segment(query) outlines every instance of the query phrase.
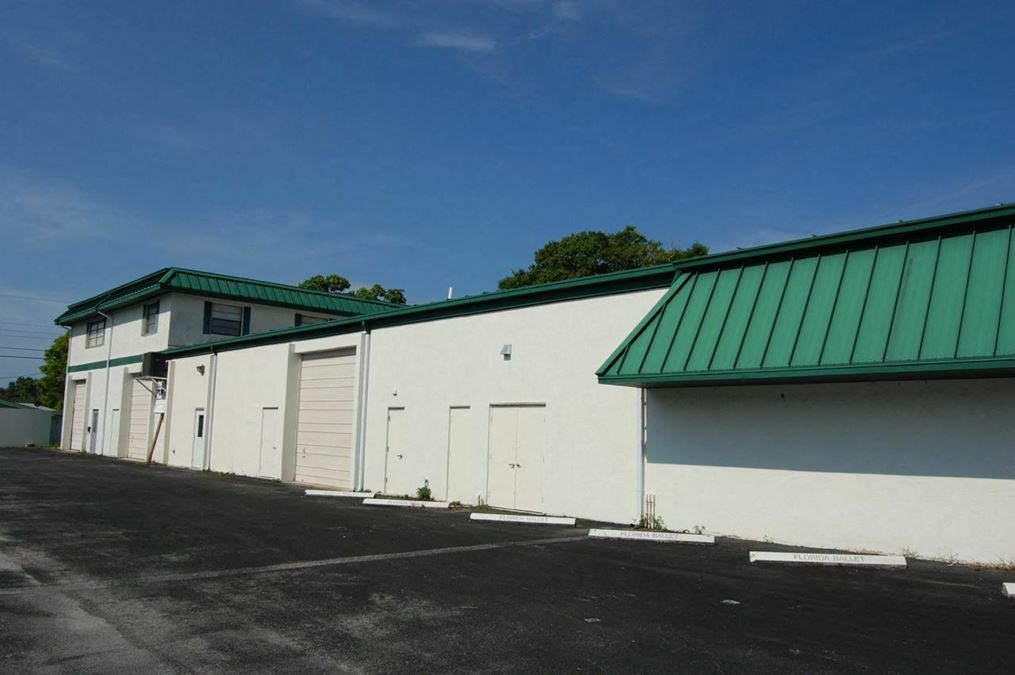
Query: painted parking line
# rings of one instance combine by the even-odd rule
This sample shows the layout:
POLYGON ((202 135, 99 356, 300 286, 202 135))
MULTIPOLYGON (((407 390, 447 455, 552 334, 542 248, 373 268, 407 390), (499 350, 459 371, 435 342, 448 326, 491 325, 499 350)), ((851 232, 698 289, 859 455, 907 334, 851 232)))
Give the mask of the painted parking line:
POLYGON ((907 567, 907 562, 904 556, 881 555, 841 554, 817 552, 776 552, 750 551, 750 563, 771 563, 797 565, 819 565, 873 567, 907 567))
POLYGON ((1002 584, 1002 591, 1005 596, 1011 598, 1015 598, 1015 582, 1006 582, 1002 584))
POLYGON ((557 525, 565 525, 574 526, 576 523, 576 518, 570 517, 536 516, 481 513, 472 513, 469 520, 484 521, 493 521, 532 524, 557 525))
POLYGON ((365 492, 343 491, 316 489, 305 489, 305 495, 308 496, 342 497, 355 498, 366 498, 373 497, 376 493, 365 492))
POLYGON ((588 536, 592 538, 615 539, 659 542, 668 543, 715 544, 715 536, 699 534, 663 532, 611 529, 590 529, 588 536))
POLYGON ((141 576, 103 581, 68 583, 54 583, 0 588, 0 597, 35 592, 45 592, 52 589, 87 590, 91 589, 188 581, 194 581, 251 575, 292 572, 310 569, 407 559, 487 551, 501 549, 535 547, 586 540, 582 534, 484 544, 447 547, 388 553, 360 555, 217 570, 174 573, 158 575, 141 576))
POLYGON ((363 500, 363 505, 398 507, 408 507, 438 509, 449 509, 449 502, 428 501, 401 499, 384 499, 368 498, 363 500))

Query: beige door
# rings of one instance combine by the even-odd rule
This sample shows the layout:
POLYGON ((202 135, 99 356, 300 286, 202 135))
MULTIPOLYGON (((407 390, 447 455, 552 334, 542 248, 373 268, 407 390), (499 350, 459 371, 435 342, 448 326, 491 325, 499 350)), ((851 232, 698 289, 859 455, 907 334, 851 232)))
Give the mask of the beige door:
POLYGON ((415 496, 416 490, 422 483, 417 484, 412 475, 413 459, 408 447, 408 436, 405 421, 405 408, 389 408, 387 412, 385 471, 384 494, 404 496, 415 496))
POLYGON ((353 484, 352 467, 355 378, 356 374, 356 355, 353 349, 305 355, 302 360, 300 381, 295 480, 299 482, 351 489, 353 484))
POLYGON ((85 380, 73 383, 73 407, 71 415, 71 437, 70 448, 76 450, 83 450, 85 438, 86 412, 85 408, 86 388, 87 384, 85 380))
POLYGON ((486 467, 486 453, 480 438, 476 416, 469 407, 457 406, 449 408, 449 424, 447 474, 445 492, 447 501, 458 501, 468 504, 476 504, 483 498, 485 491, 486 467))
POLYGON ((134 378, 132 382, 131 397, 131 404, 127 451, 127 458, 145 461, 147 457, 153 393, 150 391, 151 383, 134 378))

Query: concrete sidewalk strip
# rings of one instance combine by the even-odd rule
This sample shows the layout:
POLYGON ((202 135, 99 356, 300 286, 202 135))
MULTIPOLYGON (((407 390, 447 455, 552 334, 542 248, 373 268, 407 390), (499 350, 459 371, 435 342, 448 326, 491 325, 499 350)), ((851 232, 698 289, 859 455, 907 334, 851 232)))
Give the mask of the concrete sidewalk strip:
POLYGON ((1015 582, 1006 582, 1002 584, 1002 591, 1005 596, 1011 598, 1015 598, 1015 582))
POLYGON ((367 498, 362 501, 363 505, 402 507, 408 507, 438 509, 449 509, 449 502, 439 501, 428 501, 404 499, 367 498))
POLYGON ((906 557, 893 555, 878 555, 844 554, 817 552, 776 552, 750 551, 750 563, 774 563, 796 565, 819 565, 873 567, 907 567, 906 557))
POLYGON ((617 539, 672 543, 715 544, 715 536, 699 534, 664 532, 612 529, 590 529, 588 536, 592 538, 617 539))
POLYGON ((355 498, 368 498, 372 497, 377 493, 367 492, 341 491, 318 489, 305 489, 305 495, 308 496, 342 497, 355 498))
POLYGON ((477 513, 473 512, 470 516, 470 520, 483 521, 493 521, 532 524, 557 525, 565 525, 574 526, 576 523, 576 519, 571 517, 538 516, 477 513))

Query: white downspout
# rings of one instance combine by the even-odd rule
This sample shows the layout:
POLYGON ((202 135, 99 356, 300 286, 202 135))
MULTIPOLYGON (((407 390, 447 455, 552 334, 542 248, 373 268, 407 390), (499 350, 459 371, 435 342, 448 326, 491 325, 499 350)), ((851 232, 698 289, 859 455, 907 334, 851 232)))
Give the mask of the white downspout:
MULTIPOLYGON (((106 432, 106 427, 108 423, 108 409, 110 370, 111 351, 114 325, 112 316, 106 314, 100 310, 96 310, 98 314, 104 317, 107 321, 109 325, 109 339, 107 345, 107 349, 105 371, 105 384, 104 391, 102 432, 105 438, 106 432)), ((101 454, 105 455, 105 446, 104 439, 100 439, 100 442, 102 450, 101 454)))
POLYGON ((212 429, 217 368, 217 354, 213 349, 210 356, 209 369, 208 396, 205 417, 205 448, 203 465, 202 470, 209 470, 212 445, 212 429))
POLYGON ((647 389, 640 387, 639 406, 639 447, 637 481, 637 491, 638 507, 636 511, 638 515, 639 519, 645 515, 645 488, 647 433, 647 389))
POLYGON ((356 463, 353 490, 360 490, 364 488, 365 476, 367 407, 368 396, 370 348, 371 335, 369 330, 364 330, 361 342, 361 348, 359 357, 360 363, 360 381, 359 394, 357 398, 358 414, 358 424, 356 444, 356 463))

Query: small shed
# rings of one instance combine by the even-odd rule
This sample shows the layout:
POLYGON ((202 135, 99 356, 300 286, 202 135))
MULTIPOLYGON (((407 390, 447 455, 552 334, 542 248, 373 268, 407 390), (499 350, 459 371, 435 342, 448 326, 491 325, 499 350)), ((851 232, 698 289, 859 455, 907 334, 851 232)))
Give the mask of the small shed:
POLYGON ((52 409, 37 405, 0 400, 0 446, 15 447, 30 445, 45 447, 51 443, 53 428, 59 428, 60 413, 52 409))

